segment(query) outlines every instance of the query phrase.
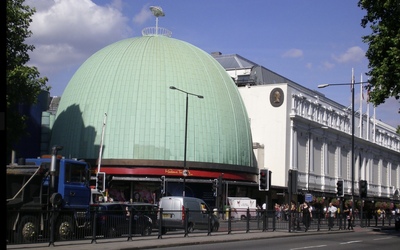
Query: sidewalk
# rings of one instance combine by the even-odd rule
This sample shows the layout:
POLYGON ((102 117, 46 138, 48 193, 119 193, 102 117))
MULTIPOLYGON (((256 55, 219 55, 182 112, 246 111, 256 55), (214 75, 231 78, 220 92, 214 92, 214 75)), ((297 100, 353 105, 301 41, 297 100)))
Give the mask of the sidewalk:
MULTIPOLYGON (((352 231, 336 229, 331 231, 325 230, 311 230, 307 232, 293 232, 289 233, 288 231, 268 231, 264 232, 260 231, 256 231, 247 233, 244 231, 236 231, 229 234, 226 232, 221 232, 213 233, 209 236, 205 233, 193 233, 185 237, 181 234, 168 235, 168 234, 162 236, 162 239, 158 239, 158 235, 142 237, 133 237, 129 242, 126 238, 106 239, 97 239, 96 242, 91 243, 90 239, 82 241, 71 241, 55 242, 53 246, 46 243, 11 245, 7 246, 7 249, 29 249, 27 250, 44 249, 71 250, 72 248, 79 249, 96 250, 135 249, 144 249, 164 247, 179 246, 229 241, 230 242, 264 238, 287 237, 321 234, 344 233, 351 233, 352 231)), ((354 231, 370 231, 374 228, 365 228, 355 227, 354 231)))

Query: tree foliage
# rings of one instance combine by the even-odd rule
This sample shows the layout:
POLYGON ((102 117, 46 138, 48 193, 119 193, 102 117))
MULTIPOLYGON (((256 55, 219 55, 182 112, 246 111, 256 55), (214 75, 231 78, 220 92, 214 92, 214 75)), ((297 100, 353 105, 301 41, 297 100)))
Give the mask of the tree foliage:
POLYGON ((35 104, 38 94, 43 90, 49 90, 49 87, 46 86, 47 78, 40 78, 40 74, 36 67, 30 67, 25 64, 30 61, 28 51, 33 51, 34 46, 25 44, 26 38, 30 37, 32 33, 29 29, 29 26, 32 21, 31 16, 35 13, 35 9, 32 9, 28 6, 24 5, 24 0, 7 0, 6 5, 6 81, 7 89, 6 93, 7 113, 6 125, 7 133, 7 152, 9 152, 22 136, 26 134, 26 117, 22 115, 17 111, 20 104, 35 104))
POLYGON ((361 20, 361 27, 366 28, 368 24, 372 32, 370 35, 363 36, 363 42, 369 45, 366 55, 369 61, 369 70, 367 75, 370 76, 369 85, 366 87, 369 92, 369 101, 376 106, 385 102, 387 98, 393 97, 399 100, 400 94, 400 5, 400 0, 360 0, 357 5, 368 12, 361 20))

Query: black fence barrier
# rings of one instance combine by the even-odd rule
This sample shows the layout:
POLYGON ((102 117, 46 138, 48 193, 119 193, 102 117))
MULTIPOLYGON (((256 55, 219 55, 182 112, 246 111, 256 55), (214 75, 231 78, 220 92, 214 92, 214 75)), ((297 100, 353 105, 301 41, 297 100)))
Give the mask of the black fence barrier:
MULTIPOLYGON (((283 231, 304 231, 305 229, 302 219, 302 213, 296 212, 277 215, 274 210, 262 210, 252 211, 248 208, 243 211, 230 209, 209 211, 184 210, 170 211, 161 209, 157 211, 156 217, 150 219, 150 215, 141 214, 131 208, 126 209, 122 206, 120 210, 117 202, 115 209, 103 210, 98 207, 93 207, 91 211, 36 211, 32 210, 16 211, 7 211, 7 221, 6 240, 8 245, 18 244, 47 243, 51 246, 60 241, 87 240, 97 244, 99 240, 111 238, 120 238, 133 241, 133 237, 145 237, 149 235, 157 235, 158 239, 162 239, 164 234, 181 234, 184 238, 190 234, 204 234, 208 236, 215 234, 230 234, 235 231, 240 231, 248 233, 254 232, 283 231), (149 222, 154 223, 151 225, 145 224, 149 222)), ((354 226, 387 226, 394 225, 393 218, 366 218, 355 217, 354 226)), ((312 220, 308 230, 328 230, 328 220, 322 212, 313 211, 312 220)), ((344 229, 348 223, 345 217, 338 215, 333 221, 333 230, 344 229)))

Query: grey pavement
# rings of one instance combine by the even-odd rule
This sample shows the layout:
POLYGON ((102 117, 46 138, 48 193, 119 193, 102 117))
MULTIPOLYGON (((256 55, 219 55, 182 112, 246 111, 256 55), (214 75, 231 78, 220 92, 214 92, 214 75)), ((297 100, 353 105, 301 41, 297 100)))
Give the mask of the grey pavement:
POLYGON ((281 230, 279 231, 273 231, 269 230, 264 232, 260 230, 247 232, 243 231, 233 231, 229 234, 226 232, 217 232, 207 236, 207 233, 192 233, 185 237, 183 234, 165 234, 159 239, 155 232, 154 235, 142 237, 132 237, 131 241, 126 238, 102 239, 98 239, 95 241, 89 240, 69 241, 55 242, 54 244, 44 243, 29 244, 11 245, 7 245, 7 249, 25 249, 29 250, 40 249, 55 249, 60 250, 83 249, 92 250, 137 249, 146 249, 189 245, 231 241, 239 241, 257 239, 280 237, 289 237, 307 235, 318 234, 351 233, 355 231, 376 231, 376 228, 367 228, 355 227, 353 231, 336 229, 331 231, 324 229, 319 231, 315 230, 291 232, 281 230))

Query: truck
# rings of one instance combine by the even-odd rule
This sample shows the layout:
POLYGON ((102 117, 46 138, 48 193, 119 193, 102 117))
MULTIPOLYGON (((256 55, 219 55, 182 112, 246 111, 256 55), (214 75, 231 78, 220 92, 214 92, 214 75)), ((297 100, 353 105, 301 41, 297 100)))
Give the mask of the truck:
POLYGON ((248 197, 227 197, 229 206, 231 209, 231 218, 235 219, 239 219, 242 220, 247 219, 247 211, 249 208, 249 214, 251 218, 255 218, 257 215, 257 204, 256 199, 252 199, 248 197))
POLYGON ((75 159, 66 159, 57 155, 57 152, 63 148, 60 146, 53 146, 51 156, 26 159, 18 161, 18 164, 12 163, 6 166, 6 180, 7 228, 6 232, 8 241, 26 243, 31 242, 35 242, 39 239, 62 240, 72 239, 79 228, 90 228, 90 219, 87 218, 90 213, 90 205, 93 192, 90 187, 90 167, 88 163, 84 161, 75 159))

